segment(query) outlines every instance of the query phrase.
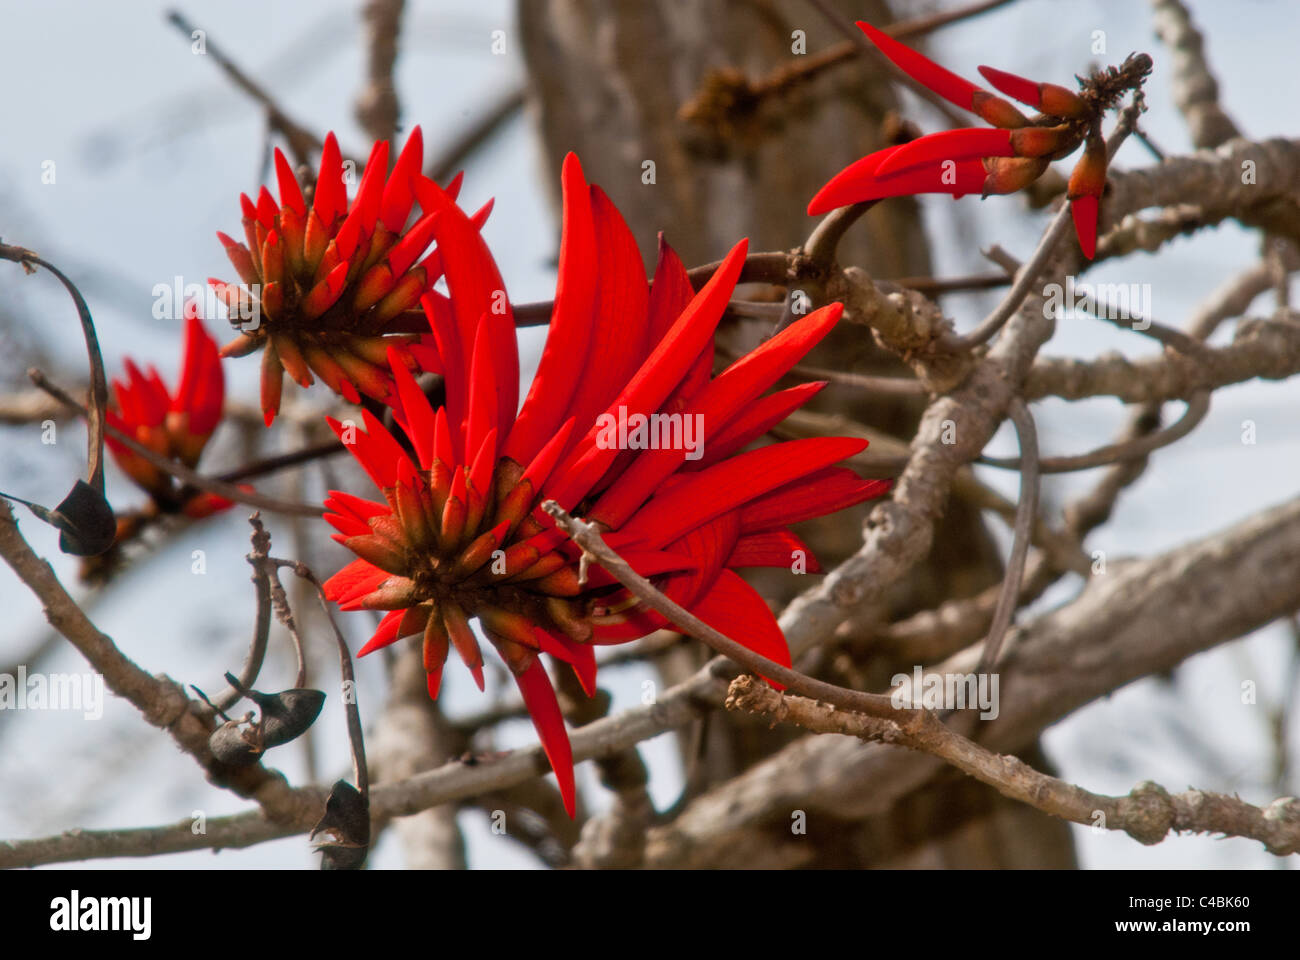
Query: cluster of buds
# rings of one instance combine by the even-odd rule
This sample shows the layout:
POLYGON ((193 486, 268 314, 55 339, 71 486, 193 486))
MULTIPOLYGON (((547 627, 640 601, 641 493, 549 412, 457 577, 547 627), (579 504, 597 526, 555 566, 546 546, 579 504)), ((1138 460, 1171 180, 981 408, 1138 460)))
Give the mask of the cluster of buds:
MULTIPOLYGON (((192 470, 221 418, 224 396, 224 378, 215 340, 205 331, 194 303, 187 305, 183 367, 176 393, 171 393, 153 366, 143 373, 129 357, 125 361, 126 380, 113 379, 113 402, 106 412, 107 423, 161 456, 174 459, 192 470)), ((230 506, 231 502, 215 495, 178 486, 171 475, 109 435, 105 442, 119 467, 152 497, 156 509, 164 513, 181 513, 196 519, 230 506)))
POLYGON ((1108 157, 1101 131, 1101 119, 1126 91, 1139 89, 1153 64, 1146 54, 1134 54, 1122 65, 1079 80, 1079 94, 1056 84, 1035 82, 991 67, 979 66, 979 71, 995 89, 1041 112, 1031 119, 1006 100, 988 92, 939 65, 867 23, 857 24, 894 64, 940 97, 992 124, 992 128, 968 128, 940 132, 870 154, 841 171, 809 202, 808 213, 815 216, 846 205, 889 197, 925 193, 943 193, 958 197, 972 193, 987 195, 1013 193, 1031 184, 1044 173, 1050 162, 1071 155, 1082 143, 1084 151, 1069 180, 1067 196, 1081 250, 1090 260, 1095 254, 1100 199, 1105 186, 1108 157))
MULTIPOLYGON (((224 357, 243 356, 262 349, 261 403, 268 427, 279 410, 284 372, 305 388, 317 378, 350 402, 359 403, 362 394, 382 402, 391 401, 393 386, 387 348, 397 346, 402 363, 410 369, 428 368, 438 363, 420 301, 446 299, 431 289, 443 272, 441 249, 426 252, 436 239, 438 212, 428 210, 406 229, 422 175, 422 136, 416 126, 389 173, 389 142, 375 144, 351 204, 346 194, 351 165, 345 167, 334 134, 326 136, 310 206, 285 156, 277 149, 274 155, 280 202, 263 186, 256 202, 241 193, 245 244, 219 232, 218 236, 244 287, 210 278, 210 285, 227 307, 240 334, 220 351, 224 357)), ((491 209, 489 204, 473 218, 480 228, 491 209)), ((453 200, 459 188, 459 177, 446 190, 453 200)))

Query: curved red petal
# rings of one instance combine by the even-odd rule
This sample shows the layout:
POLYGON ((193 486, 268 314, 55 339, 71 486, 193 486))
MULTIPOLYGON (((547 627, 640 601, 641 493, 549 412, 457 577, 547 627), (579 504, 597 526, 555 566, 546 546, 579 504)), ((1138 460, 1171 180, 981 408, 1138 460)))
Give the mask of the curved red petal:
POLYGON ((1071 214, 1082 253, 1089 259, 1095 258, 1098 226, 1099 199, 1092 195, 1085 195, 1071 199, 1071 214))
POLYGON ((398 639, 399 626, 406 611, 400 610, 388 612, 381 621, 378 628, 367 643, 358 652, 358 657, 365 656, 394 642, 398 639))
POLYGON ((384 186, 380 204, 380 219, 390 233, 401 234, 414 201, 414 180, 420 175, 423 161, 423 145, 421 128, 417 125, 412 130, 384 186))
POLYGON ((274 162, 281 201, 282 205, 288 207, 301 217, 306 217, 306 208, 299 184, 291 166, 278 146, 274 152, 274 162))
POLYGON ((688 272, 677 254, 660 233, 658 237, 658 257, 648 302, 648 347, 652 348, 664 337, 695 295, 688 272))
POLYGON ((815 556, 807 545, 789 530, 778 529, 745 535, 738 538, 727 563, 731 568, 760 567, 770 567, 792 569, 797 562, 803 560, 804 572, 815 574, 823 572, 815 556))
POLYGON ((816 437, 775 444, 744 453, 697 473, 655 497, 622 528, 624 533, 637 535, 651 548, 662 546, 708 520, 797 479, 859 452, 867 446, 866 441, 858 438, 816 437))
POLYGON ((556 777, 566 811, 573 818, 576 814, 576 790, 571 746, 556 696, 549 677, 540 659, 534 658, 533 663, 521 673, 513 675, 556 777))
POLYGON ((570 400, 574 394, 580 371, 584 372, 592 330, 591 318, 596 299, 596 271, 597 257, 595 224, 590 191, 577 156, 571 152, 565 158, 562 170, 563 218, 557 285, 549 330, 536 375, 503 448, 503 454, 518 463, 529 462, 568 414, 570 400))
POLYGON ((903 148, 891 147, 867 156, 844 169, 822 188, 809 204, 808 214, 818 215, 842 206, 890 197, 924 193, 942 193, 958 197, 973 193, 982 193, 987 172, 980 160, 967 160, 938 163, 901 172, 887 178, 877 176, 879 166, 884 159, 903 148))
POLYGON ((313 208, 324 226, 329 227, 337 217, 346 212, 347 203, 341 156, 336 136, 331 132, 326 135, 322 149, 319 175, 317 180, 313 204, 313 208))
POLYGON ((941 66, 918 52, 889 36, 870 24, 857 20, 856 24, 880 50, 897 66, 914 79, 959 108, 970 111, 974 94, 980 90, 978 86, 941 66))
POLYGON ((1036 109, 1041 106, 1041 96, 1039 83, 993 67, 981 65, 977 70, 998 91, 1036 109))
POLYGON ((647 323, 649 291, 639 250, 634 237, 617 209, 601 189, 594 185, 590 190, 598 258, 597 269, 599 278, 591 323, 593 327, 586 360, 586 368, 569 403, 569 413, 581 424, 589 424, 614 399, 649 352, 647 323))
MULTIPOLYGON (((775 618, 766 602, 757 591, 731 570, 724 570, 706 595, 692 605, 691 610, 700 620, 754 652, 785 667, 792 666, 788 645, 775 618)), ((777 689, 784 689, 783 685, 764 677, 767 682, 777 689)))
POLYGON ((772 393, 752 403, 715 435, 710 437, 700 460, 687 464, 686 468, 692 470, 702 469, 721 461, 751 443, 808 401, 827 385, 827 381, 816 381, 772 393))
POLYGON ((397 402, 394 407, 394 415, 412 443, 422 469, 429 469, 434 453, 434 436, 435 416, 428 399, 393 347, 387 349, 388 360, 397 388, 397 402))
POLYGON ((892 480, 864 480, 851 470, 843 467, 829 467, 780 487, 747 503, 741 513, 742 530, 748 533, 781 527, 828 514, 882 495, 891 488, 892 480))
POLYGON ((1015 155, 1011 130, 992 128, 966 128, 939 132, 918 138, 904 145, 882 160, 876 172, 878 179, 924 164, 941 163, 946 161, 977 160, 984 157, 1009 157, 1015 155))
MULTIPOLYGON (((684 311, 602 416, 617 418, 634 414, 647 414, 657 409, 693 364, 712 335, 739 278, 747 250, 747 240, 741 240, 732 249, 717 270, 684 311)), ((606 427, 598 422, 568 456, 553 476, 547 494, 567 509, 588 492, 620 452, 616 445, 598 443, 606 427)))

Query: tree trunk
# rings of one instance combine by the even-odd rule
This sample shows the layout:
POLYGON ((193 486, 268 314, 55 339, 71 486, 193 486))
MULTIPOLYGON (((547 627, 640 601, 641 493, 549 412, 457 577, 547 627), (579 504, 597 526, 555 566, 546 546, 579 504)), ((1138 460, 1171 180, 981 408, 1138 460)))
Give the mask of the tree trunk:
MULTIPOLYGON (((804 213, 808 200, 836 171, 900 134, 893 87, 859 58, 756 98, 750 85, 844 40, 805 0, 520 0, 518 11, 548 183, 559 185, 559 167, 567 151, 578 152, 589 180, 602 186, 627 219, 651 270, 659 230, 690 266, 719 259, 741 237, 749 237, 751 251, 792 249, 803 243, 815 222, 804 213)), ((917 792, 918 803, 883 820, 844 824, 844 842, 833 849, 803 850, 796 864, 780 852, 790 836, 775 838, 769 853, 747 852, 757 862, 809 866, 925 865, 976 866, 1070 865, 1073 859, 1068 830, 971 782, 937 778, 917 792), (1033 837, 1033 844, 1008 843, 1008 836, 1033 837)), ((977 592, 1000 577, 1000 563, 977 510, 955 499, 940 522, 932 555, 879 609, 861 611, 855 621, 869 625, 977 592)), ((901 198, 873 208, 840 245, 839 259, 886 278, 929 274, 931 257, 914 200, 901 198)), ((718 784, 798 735, 727 716, 706 724, 691 790, 718 784)), ((923 406, 918 400, 864 396, 861 390, 833 385, 816 397, 814 408, 845 415, 909 442, 923 406)), ((897 359, 882 352, 856 326, 838 328, 806 361, 809 365, 887 374, 905 373, 897 359)), ((866 507, 806 525, 800 532, 828 569, 858 548, 866 507)), ((750 349, 771 334, 771 320, 730 320, 719 328, 719 352, 733 355, 750 349)), ((806 578, 778 571, 753 579, 764 595, 785 602, 807 584, 806 578)), ((693 646, 659 659, 668 682, 697 666, 705 652, 693 646)), ((835 3, 847 19, 891 20, 883 1, 835 3)), ((882 664, 854 664, 875 678, 882 664)))

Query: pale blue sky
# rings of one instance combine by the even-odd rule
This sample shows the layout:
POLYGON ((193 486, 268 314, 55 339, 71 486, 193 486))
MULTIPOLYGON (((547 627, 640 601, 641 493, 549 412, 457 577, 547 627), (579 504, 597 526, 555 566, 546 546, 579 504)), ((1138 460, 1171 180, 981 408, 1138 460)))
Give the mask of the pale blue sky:
MULTIPOLYGON (((3 0, 0 60, 18 91, 0 101, 0 237, 38 250, 80 282, 94 312, 110 372, 126 354, 155 363, 173 379, 180 344, 177 324, 150 316, 152 285, 230 274, 214 231, 237 232, 237 193, 255 190, 264 126, 252 103, 164 20, 169 3, 98 4, 56 0, 35 5, 3 0), (40 181, 44 162, 56 163, 55 184, 40 181)), ((1272 628, 1245 643, 1197 657, 1180 672, 1176 695, 1144 681, 1080 712, 1048 732, 1046 742, 1063 775, 1099 792, 1123 792, 1140 779, 1234 791, 1254 801, 1268 801, 1262 711, 1239 706, 1239 677, 1257 675, 1265 692, 1284 669, 1285 632, 1272 628), (1162 731, 1175 712, 1224 759, 1217 770, 1200 767, 1162 731)), ((111 702, 101 722, 53 714, 0 718, 0 837, 33 836, 63 829, 168 823, 202 808, 211 816, 244 810, 244 802, 212 787, 124 705, 111 702)), ((1255 384, 1224 390, 1194 436, 1156 455, 1153 466, 1088 545, 1119 555, 1168 548, 1292 496, 1300 448, 1295 385, 1255 384), (1238 437, 1243 419, 1256 420, 1259 444, 1243 448, 1238 437)), ((208 683, 242 656, 250 617, 244 514, 239 510, 191 530, 129 577, 92 610, 97 623, 151 670, 208 683), (197 586, 189 564, 193 549, 206 551, 209 571, 197 586)), ((180 8, 314 131, 336 130, 345 150, 363 155, 368 146, 351 115, 364 63, 356 2, 237 2, 187 2, 180 8)), ((1145 128, 1166 151, 1187 150, 1187 135, 1170 101, 1163 51, 1155 42, 1146 3, 1025 0, 941 35, 931 49, 947 66, 973 78, 980 62, 1063 83, 1089 65, 1092 30, 1106 30, 1110 63, 1139 48, 1155 56, 1145 128)), ((409 2, 397 77, 406 123, 420 123, 432 153, 524 75, 508 0, 409 2), (491 55, 490 33, 507 30, 507 54, 491 55)), ((1224 106, 1250 136, 1295 135, 1299 118, 1291 81, 1300 5, 1286 2, 1200 3, 1192 3, 1222 81, 1224 106)), ((496 210, 485 232, 516 301, 549 297, 557 226, 542 193, 532 128, 521 116, 470 163, 463 198, 470 210, 495 195, 496 210)), ((1227 228, 1173 245, 1165 256, 1104 265, 1089 280, 1151 284, 1154 317, 1180 325, 1199 298, 1253 259, 1257 240, 1236 227, 1227 228)), ((984 269, 973 243, 998 242, 1023 258, 1031 249, 1043 221, 1024 218, 1017 200, 931 199, 925 207, 941 274, 984 269), (945 239, 960 222, 964 245, 945 239)), ((1080 857, 1087 866, 1263 866, 1272 862, 1256 843, 1181 839, 1141 849, 1125 837, 1078 831, 1080 857)), ((84 364, 72 308, 56 283, 0 264, 0 309, 32 328, 64 372, 84 364)), ((79 427, 52 450, 33 427, 3 429, 0 489, 30 495, 69 481, 85 455, 79 427)), ((1047 452, 1075 452, 1104 442, 1125 417, 1118 404, 1100 401, 1036 407, 1047 452)), ((177 866, 308 866, 314 861, 301 837, 240 852, 184 854, 150 863, 177 866)), ((0 575, 0 602, 9 614, 0 638, 0 662, 29 646, 43 627, 39 606, 12 576, 0 575)), ((1149 343, 1083 318, 1061 323, 1047 353, 1091 355, 1115 348, 1139 356, 1149 343)), ((476 865, 529 865, 533 860, 469 815, 463 818, 476 865)), ((654 773, 654 799, 672 802, 680 778, 668 737, 643 746, 654 773)), ((25 517, 22 528, 69 585, 76 565, 58 553, 51 532, 25 517)), ((486 702, 462 673, 449 667, 446 700, 452 712, 481 708, 486 702)), ((332 702, 322 717, 328 770, 344 764, 341 714, 332 702)), ((257 363, 227 362, 228 395, 256 396, 257 363)), ((626 671, 604 675, 620 706, 639 702, 641 673, 626 671)), ((1043 496, 1056 504, 1096 480, 1088 474, 1048 478, 1043 496)), ((377 663, 359 664, 363 710, 376 708, 382 689, 377 663)), ((990 300, 975 297, 947 304, 961 326, 977 322, 990 300)), ((284 747, 273 759, 292 778, 302 777, 301 757, 284 747)), ((1150 158, 1131 140, 1117 166, 1145 166, 1150 158)), ((371 859, 374 866, 399 866, 401 854, 388 842, 371 859)), ((115 472, 109 491, 123 503, 135 494, 115 472)), ((1016 478, 990 471, 988 480, 1013 496, 1016 478)), ((346 558, 339 548, 315 561, 327 573, 346 558)), ((76 656, 64 651, 49 669, 80 670, 76 656)), ((519 723, 507 744, 532 742, 532 727, 519 723)), ((1012 435, 1005 429, 989 452, 1011 453, 1012 435)), ((238 454, 218 436, 212 462, 238 454)), ((538 332, 525 334, 524 354, 536 350, 538 332)), ((937 120, 915 105, 912 113, 924 126, 937 120)), ((1068 584, 1050 599, 1065 600, 1078 584, 1068 584)))

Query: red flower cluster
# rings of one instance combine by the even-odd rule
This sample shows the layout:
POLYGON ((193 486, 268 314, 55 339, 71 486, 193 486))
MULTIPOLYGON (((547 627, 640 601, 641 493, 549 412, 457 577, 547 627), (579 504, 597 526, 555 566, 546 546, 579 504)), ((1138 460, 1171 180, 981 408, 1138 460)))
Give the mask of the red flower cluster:
POLYGON ((1138 54, 1118 70, 1112 70, 1084 83, 1082 95, 1055 84, 1034 82, 984 65, 978 70, 997 90, 1043 112, 1031 121, 1011 104, 949 71, 865 22, 857 24, 886 56, 909 75, 951 103, 986 120, 997 129, 972 128, 946 131, 872 153, 839 172, 809 203, 808 215, 819 215, 841 206, 888 197, 924 193, 944 193, 959 197, 969 193, 1006 194, 1020 190, 1041 176, 1050 162, 1072 154, 1082 142, 1087 146, 1068 183, 1068 198, 1081 250, 1089 259, 1095 255, 1099 202, 1106 182, 1107 156, 1100 129, 1101 115, 1123 91, 1137 85, 1150 69, 1150 58, 1138 54))
POLYGON ((435 216, 450 299, 422 298, 447 388, 445 405, 434 410, 395 350, 388 353, 395 384, 394 412, 406 438, 396 438, 366 410, 363 430, 331 419, 331 424, 383 494, 382 503, 332 490, 326 518, 358 558, 327 581, 327 595, 346 609, 389 610, 362 655, 409 635, 421 635, 430 696, 437 696, 445 660, 452 646, 482 687, 482 654, 469 622, 474 617, 514 676, 572 814, 575 802, 571 750, 554 690, 538 654, 545 652, 571 666, 585 691, 594 692, 594 644, 624 642, 666 625, 599 567, 580 578, 577 549, 539 507, 547 498, 607 530, 606 541, 678 603, 773 661, 791 663, 782 633, 763 599, 733 568, 792 565, 801 554, 815 572, 817 562, 788 526, 880 495, 889 483, 863 480, 834 463, 861 451, 865 440, 815 437, 742 451, 825 385, 813 383, 762 395, 832 328, 842 311, 837 303, 807 315, 713 378, 713 335, 742 269, 747 244, 740 242, 697 294, 676 254, 662 243, 653 283, 648 285, 634 238, 616 208, 598 187, 588 186, 576 157, 568 156, 563 167, 563 231, 555 305, 539 370, 517 411, 518 360, 515 328, 498 271, 473 221, 432 180, 416 178, 414 190, 427 216, 435 216), (633 423, 637 417, 665 425, 700 424, 700 447, 679 443, 638 450, 611 441, 610 422, 633 423))
MULTIPOLYGON (((112 380, 115 403, 107 409, 106 422, 157 453, 175 459, 193 469, 221 416, 224 396, 224 379, 216 344, 200 322, 194 303, 187 306, 183 366, 179 385, 174 395, 170 393, 155 368, 150 367, 146 376, 129 357, 125 361, 126 381, 112 380)), ((176 508, 196 519, 233 505, 229 501, 208 493, 196 492, 178 501, 178 493, 171 476, 108 435, 105 441, 118 466, 161 505, 176 508)))
MULTIPOLYGON (((326 136, 310 208, 285 156, 274 151, 280 203, 263 186, 256 202, 240 194, 246 244, 217 233, 246 288, 211 279, 210 284, 228 306, 241 335, 222 349, 222 356, 241 356, 263 349, 261 401, 268 427, 279 409, 284 372, 306 388, 317 378, 354 404, 364 395, 391 403, 393 386, 387 348, 397 346, 401 363, 411 369, 436 368, 436 355, 426 343, 427 328, 417 307, 424 296, 446 301, 431 288, 442 274, 442 246, 424 255, 440 234, 436 213, 427 210, 407 230, 406 225, 415 201, 423 156, 421 130, 416 126, 389 174, 389 142, 374 145, 353 201, 348 203, 344 165, 334 134, 326 136)), ((473 217, 480 228, 490 212, 490 203, 473 217)), ((460 182, 458 177, 446 191, 454 199, 460 182)))

